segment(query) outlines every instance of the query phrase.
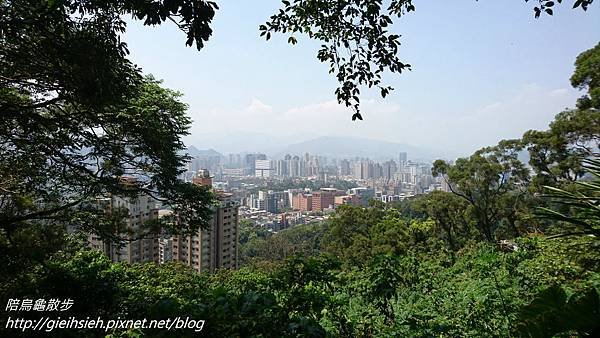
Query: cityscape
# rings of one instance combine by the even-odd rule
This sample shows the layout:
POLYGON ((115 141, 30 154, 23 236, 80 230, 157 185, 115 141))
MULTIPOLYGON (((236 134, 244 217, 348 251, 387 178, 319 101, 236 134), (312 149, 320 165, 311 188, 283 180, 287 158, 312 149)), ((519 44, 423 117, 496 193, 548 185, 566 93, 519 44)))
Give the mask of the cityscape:
POLYGON ((257 1, 153 0, 0 0, 0 303, 0 337, 312 337, 502 337, 529 338, 600 337, 600 25, 597 0, 536 1, 288 0, 257 1))
MULTIPOLYGON (((222 155, 214 151, 193 150, 202 154, 195 156, 187 163, 187 170, 182 175, 183 179, 196 185, 209 187, 215 192, 218 201, 210 227, 193 236, 168 236, 131 240, 121 243, 104 243, 100 237, 92 234, 89 239, 91 247, 102 251, 115 262, 139 263, 150 262, 160 263, 181 262, 191 266, 199 272, 212 271, 221 268, 238 268, 239 223, 244 221, 254 227, 263 228, 274 233, 296 225, 323 222, 341 205, 368 207, 371 202, 392 203, 435 191, 449 192, 449 185, 442 176, 434 177, 431 171, 432 163, 416 162, 411 161, 407 152, 399 152, 398 157, 382 163, 363 158, 335 159, 305 153, 301 156, 287 154, 281 159, 274 160, 261 153, 247 153, 222 155)), ((150 196, 139 196, 133 200, 116 197, 100 199, 104 210, 123 207, 130 211, 127 222, 134 231, 148 221, 172 214, 172 211, 153 201, 150 196)))

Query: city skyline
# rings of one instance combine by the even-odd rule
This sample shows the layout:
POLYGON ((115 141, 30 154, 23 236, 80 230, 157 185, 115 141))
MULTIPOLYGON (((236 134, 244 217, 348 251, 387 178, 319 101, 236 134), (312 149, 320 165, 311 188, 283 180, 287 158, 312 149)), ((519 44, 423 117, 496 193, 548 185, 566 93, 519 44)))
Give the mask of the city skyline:
POLYGON ((396 143, 373 139, 353 137, 324 137, 310 138, 296 137, 286 141, 285 138, 280 138, 276 144, 261 143, 262 138, 257 138, 255 134, 244 134, 244 140, 240 142, 229 139, 229 134, 225 134, 219 137, 215 137, 213 142, 201 143, 206 146, 201 148, 195 145, 188 145, 188 153, 192 156, 211 154, 225 156, 229 154, 256 153, 263 153, 274 159, 282 158, 287 154, 303 154, 307 152, 313 154, 333 158, 349 158, 360 157, 387 160, 390 156, 395 157, 398 151, 411 152, 413 159, 426 160, 434 160, 439 158, 450 159, 469 155, 465 153, 450 152, 440 149, 430 149, 409 144, 396 143))

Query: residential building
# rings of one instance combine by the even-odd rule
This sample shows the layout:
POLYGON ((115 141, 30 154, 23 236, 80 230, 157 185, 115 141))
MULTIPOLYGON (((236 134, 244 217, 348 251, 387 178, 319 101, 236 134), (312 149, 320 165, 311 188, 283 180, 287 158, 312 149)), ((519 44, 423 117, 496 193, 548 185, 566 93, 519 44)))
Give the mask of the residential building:
MULTIPOLYGON (((143 236, 143 224, 152 220, 158 219, 159 212, 154 199, 147 195, 143 195, 133 198, 125 198, 113 195, 107 197, 99 198, 95 201, 98 207, 108 214, 126 211, 127 215, 124 220, 125 228, 119 236, 123 240, 119 242, 104 241, 97 234, 90 234, 88 237, 88 245, 94 249, 101 251, 108 256, 111 261, 116 262, 136 263, 153 262, 159 262, 159 248, 157 236, 143 236)), ((136 180, 130 177, 122 179, 129 183, 134 184, 136 180)))
MULTIPOLYGON (((208 228, 200 230, 194 235, 190 236, 174 236, 171 238, 172 252, 172 260, 180 262, 190 266, 198 272, 213 271, 219 268, 237 269, 238 265, 238 254, 239 224, 238 213, 239 203, 233 198, 233 194, 219 191, 215 191, 216 196, 218 201, 218 205, 214 207, 214 211, 208 228)), ((212 182, 206 178, 210 176, 208 171, 200 170, 195 184, 210 183, 212 182)))

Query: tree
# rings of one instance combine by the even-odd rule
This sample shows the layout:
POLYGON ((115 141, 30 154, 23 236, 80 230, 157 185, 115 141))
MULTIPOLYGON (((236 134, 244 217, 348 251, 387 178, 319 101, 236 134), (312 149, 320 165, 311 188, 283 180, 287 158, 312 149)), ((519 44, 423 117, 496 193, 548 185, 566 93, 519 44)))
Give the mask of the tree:
MULTIPOLYGON (((377 203, 370 207, 366 208, 347 205, 343 205, 338 207, 334 216, 329 219, 329 230, 324 237, 322 244, 326 251, 338 257, 345 263, 356 266, 365 265, 371 255, 372 247, 372 229, 385 218, 386 212, 383 207, 383 203, 377 203)), ((383 230, 389 227, 383 226, 383 230)), ((403 243, 397 243, 399 246, 403 243)))
POLYGON ((96 207, 96 198, 110 194, 128 197, 149 194, 173 208, 180 218, 180 223, 146 224, 139 235, 158 232, 165 228, 174 232, 189 233, 207 225, 213 196, 207 190, 179 180, 178 176, 188 158, 181 138, 186 135, 191 121, 186 114, 187 105, 180 101, 181 94, 161 87, 160 81, 142 74, 127 58, 128 50, 119 37, 126 27, 121 16, 127 13, 145 20, 145 24, 157 24, 176 16, 181 28, 188 32, 188 44, 194 42, 200 47, 210 34, 208 24, 212 18, 206 6, 212 7, 211 3, 187 0, 166 2, 111 1, 107 2, 67 1, 2 0, 0 4, 0 148, 0 250, 5 258, 2 268, 2 280, 11 279, 46 259, 66 245, 66 228, 77 228, 96 233, 109 240, 121 233, 123 210, 107 215, 96 207))
POLYGON ((215 5, 209 2, 181 1, 142 3, 138 2, 30 1, 0 1, 0 109, 2 113, 0 127, 0 221, 7 237, 26 222, 48 223, 54 221, 65 222, 82 209, 91 198, 108 193, 129 196, 145 193, 170 203, 182 212, 183 219, 194 229, 207 223, 211 198, 207 191, 182 182, 177 177, 188 158, 181 137, 186 135, 191 121, 186 115, 187 106, 178 100, 181 94, 160 87, 160 81, 144 76, 126 57, 128 52, 119 35, 126 27, 120 16, 128 12, 148 24, 158 24, 173 16, 180 19, 179 26, 188 32, 188 45, 195 41, 199 48, 209 35, 210 10, 215 5), (133 176, 135 180, 122 180, 133 176))
POLYGON ((470 229, 469 219, 465 216, 468 205, 464 199, 454 194, 440 191, 434 191, 428 195, 422 201, 424 205, 420 207, 423 208, 435 223, 442 238, 447 242, 451 255, 463 246, 466 241, 470 239, 470 229))
POLYGON ((575 88, 587 90, 587 94, 579 99, 577 103, 577 109, 568 109, 558 114, 550 125, 549 130, 543 131, 531 130, 525 133, 522 139, 524 144, 530 155, 530 164, 535 173, 534 185, 537 190, 542 191, 545 185, 557 187, 562 187, 578 180, 584 175, 582 161, 586 158, 600 156, 600 43, 593 48, 582 53, 577 58, 575 64, 575 70, 571 78, 571 83, 575 88))
MULTIPOLYGON (((448 182, 452 193, 464 199, 470 206, 469 211, 473 216, 476 226, 486 240, 490 241, 494 240, 496 231, 507 218, 516 212, 516 207, 521 196, 526 193, 526 189, 530 178, 529 171, 518 158, 518 153, 522 148, 518 139, 508 141, 501 141, 497 146, 484 148, 477 151, 468 158, 460 158, 453 164, 440 160, 435 161, 432 170, 434 176, 442 175, 448 182)), ((517 229, 509 229, 517 233, 517 229)))
MULTIPOLYGON (((391 0, 386 6, 382 0, 314 0, 310 1, 300 0, 282 0, 283 7, 265 23, 258 28, 268 41, 273 33, 289 34, 288 43, 297 44, 297 34, 304 34, 323 43, 317 53, 318 61, 329 63, 330 68, 329 72, 335 75, 339 85, 335 92, 338 101, 354 111, 352 118, 362 120, 360 112, 360 86, 377 87, 384 98, 393 88, 382 83, 383 72, 399 73, 411 69, 411 65, 401 61, 397 54, 400 46, 400 36, 391 33, 389 29, 396 19, 416 10, 412 0, 391 0)), ((539 5, 534 7, 535 18, 539 17, 541 13, 552 15, 555 2, 547 0, 538 0, 539 5)), ((579 7, 585 11, 594 0, 574 0, 574 8, 579 7)))
POLYGON ((580 109, 588 109, 592 108, 596 109, 600 109, 600 43, 594 47, 580 54, 577 58, 575 64, 575 71, 570 80, 573 87, 583 90, 587 89, 587 94, 579 99, 577 106, 580 109))
POLYGON ((593 235, 594 239, 600 236, 600 160, 596 159, 589 159, 584 162, 584 167, 593 179, 589 181, 579 181, 574 183, 573 191, 547 186, 548 194, 544 196, 558 205, 564 207, 565 212, 547 207, 540 207, 541 216, 566 223, 575 226, 573 230, 564 231, 558 236, 571 235, 593 235))
POLYGON ((530 130, 525 133, 522 139, 529 154, 529 163, 535 174, 533 181, 534 187, 540 192, 545 185, 559 187, 570 184, 584 176, 582 161, 588 156, 598 156, 598 148, 600 144, 600 110, 582 110, 576 109, 564 111, 558 114, 550 125, 550 129, 545 131, 530 130))
POLYGON ((133 196, 142 193, 153 195, 157 199, 171 202, 175 209, 181 209, 182 215, 189 225, 197 227, 206 223, 210 214, 210 196, 206 190, 181 182, 177 178, 186 159, 180 152, 185 149, 180 137, 185 134, 190 122, 185 113, 186 105, 176 100, 180 94, 160 88, 158 81, 147 76, 133 89, 132 96, 120 103, 114 103, 106 107, 84 107, 70 100, 52 102, 46 106, 30 109, 14 106, 8 109, 8 116, 4 115, 0 135, 2 160, 0 167, 2 190, 0 220, 8 238, 18 227, 30 222, 45 222, 58 221, 67 223, 80 212, 90 212, 89 204, 82 203, 106 194, 133 196))

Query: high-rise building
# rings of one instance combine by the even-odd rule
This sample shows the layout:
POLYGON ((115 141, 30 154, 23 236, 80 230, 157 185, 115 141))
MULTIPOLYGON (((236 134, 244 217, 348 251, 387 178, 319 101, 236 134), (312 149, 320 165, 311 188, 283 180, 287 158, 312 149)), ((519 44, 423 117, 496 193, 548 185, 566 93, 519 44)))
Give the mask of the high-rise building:
POLYGON ((273 170, 272 165, 270 160, 269 160, 263 159, 265 160, 256 160, 255 163, 255 176, 258 177, 270 177, 273 170))
MULTIPOLYGON (((236 269, 238 266, 238 254, 239 224, 238 213, 239 203, 233 198, 233 194, 219 191, 215 192, 218 201, 218 205, 214 207, 213 214, 209 223, 208 229, 199 230, 194 236, 173 236, 171 239, 172 251, 172 260, 180 262, 190 266, 198 272, 211 271, 220 268, 236 269)), ((197 184, 201 184, 209 181, 201 179, 205 176, 209 176, 209 172, 201 171, 198 173, 199 179, 193 181, 197 184)))
MULTIPOLYGON (((123 240, 117 243, 102 240, 97 234, 90 234, 88 237, 88 243, 91 248, 101 251, 108 256, 111 261, 116 262, 136 263, 151 262, 159 262, 159 250, 158 239, 154 236, 150 236, 144 235, 142 230, 144 223, 158 218, 159 211, 153 198, 145 194, 132 198, 126 198, 113 195, 96 199, 96 205, 106 213, 115 213, 122 210, 128 212, 124 220, 125 224, 125 231, 119 235, 123 240)), ((128 183, 134 184, 136 180, 129 177, 122 179, 128 183)))
POLYGON ((406 164, 407 160, 408 160, 407 153, 405 152, 400 152, 399 155, 399 163, 402 165, 406 164))
POLYGON ((312 194, 300 193, 298 193, 293 196, 292 207, 294 209, 302 211, 312 211, 312 194))
POLYGON ((252 206, 256 209, 263 210, 274 214, 278 212, 279 201, 278 200, 279 195, 270 189, 269 191, 259 191, 258 197, 254 203, 258 206, 252 206))
POLYGON ((355 162, 353 166, 353 174, 354 178, 359 179, 363 179, 365 178, 365 174, 363 171, 363 167, 362 162, 355 162))
POLYGON ((288 161, 289 167, 288 172, 290 177, 299 177, 300 175, 300 158, 297 156, 292 157, 294 158, 289 159, 289 163, 288 161))
POLYGON ((289 167, 286 160, 278 160, 276 166, 276 175, 280 177, 288 177, 288 171, 289 167))
POLYGON ((395 162, 396 161, 391 160, 384 163, 383 164, 383 174, 382 176, 386 179, 392 179, 397 170, 397 166, 395 162))
POLYGON ((329 190, 321 190, 312 192, 312 211, 320 211, 329 208, 334 207, 335 203, 335 191, 329 190))
POLYGON ((267 158, 265 154, 246 154, 245 158, 244 165, 248 170, 250 175, 255 175, 255 165, 257 160, 266 160, 267 158))
POLYGON ((350 161, 344 159, 340 161, 339 166, 339 172, 340 176, 346 176, 351 175, 350 161))

